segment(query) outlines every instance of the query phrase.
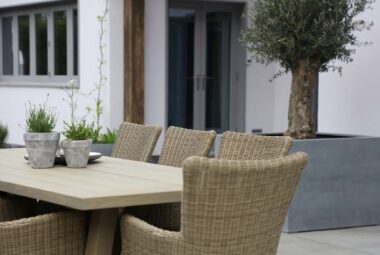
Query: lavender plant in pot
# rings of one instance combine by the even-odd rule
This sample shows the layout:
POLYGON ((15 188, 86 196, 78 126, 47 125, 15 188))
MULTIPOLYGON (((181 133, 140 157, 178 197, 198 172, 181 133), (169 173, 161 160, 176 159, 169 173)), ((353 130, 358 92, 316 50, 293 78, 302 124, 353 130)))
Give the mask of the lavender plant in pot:
POLYGON ((50 168, 54 166, 55 159, 60 137, 60 133, 52 131, 56 125, 57 118, 56 116, 55 109, 47 107, 47 101, 42 105, 35 105, 29 104, 29 109, 27 109, 26 126, 26 133, 24 133, 24 139, 30 163, 33 168, 50 168))

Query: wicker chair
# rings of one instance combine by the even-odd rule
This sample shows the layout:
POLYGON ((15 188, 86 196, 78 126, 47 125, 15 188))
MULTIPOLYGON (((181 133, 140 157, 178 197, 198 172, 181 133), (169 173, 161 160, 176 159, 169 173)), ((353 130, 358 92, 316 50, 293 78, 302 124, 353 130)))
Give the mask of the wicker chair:
POLYGON ((59 255, 63 254, 78 255, 83 255, 84 253, 85 242, 84 219, 83 214, 78 212, 65 212, 63 213, 55 213, 17 220, 4 222, 0 223, 0 254, 5 255, 13 255, 17 254, 30 255, 47 255, 54 254, 59 255))
POLYGON ((295 190, 308 158, 307 154, 301 152, 292 155, 271 160, 247 161, 234 161, 210 159, 195 157, 186 160, 184 167, 184 184, 181 223, 181 232, 168 231, 157 228, 131 215, 123 215, 121 222, 122 246, 122 255, 154 255, 227 255, 231 254, 240 255, 254 254, 261 255, 275 255, 276 253, 282 226, 295 190))
POLYGON ((1 195, 0 198, 0 222, 2 222, 14 220, 22 218, 31 216, 34 213, 31 204, 33 200, 21 198, 22 197, 15 196, 1 195))
POLYGON ((271 159, 279 157, 288 155, 291 146, 293 142, 293 138, 286 136, 282 136, 282 137, 254 135, 235 132, 228 131, 223 133, 220 146, 218 157, 219 159, 238 160, 252 160, 271 159))
MULTIPOLYGON (((181 168, 186 158, 193 156, 207 157, 215 140, 216 135, 215 131, 203 131, 193 130, 175 127, 170 127, 167 131, 158 164, 179 167, 181 168)), ((178 230, 180 226, 181 207, 180 203, 170 203, 168 204, 163 204, 133 207, 131 208, 127 208, 127 212, 137 216, 154 225, 169 230, 178 230)))
POLYGON ((154 126, 142 125, 126 122, 122 123, 119 129, 118 136, 111 155, 113 157, 138 161, 144 161, 146 162, 150 160, 153 152, 153 150, 162 131, 162 127, 158 126, 154 126))
POLYGON ((183 164, 186 158, 193 156, 198 156, 207 157, 210 151, 215 139, 216 135, 215 131, 205 131, 193 130, 175 127, 169 127, 167 131, 158 164, 163 165, 178 167, 182 167, 183 164))

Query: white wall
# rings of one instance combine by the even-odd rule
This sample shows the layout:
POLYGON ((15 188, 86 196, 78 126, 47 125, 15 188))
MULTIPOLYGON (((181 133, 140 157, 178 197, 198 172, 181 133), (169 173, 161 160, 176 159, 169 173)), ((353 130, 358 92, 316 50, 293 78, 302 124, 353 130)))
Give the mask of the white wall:
MULTIPOLYGON (((168 52, 167 47, 168 11, 167 0, 145 0, 145 29, 144 33, 145 39, 145 69, 144 108, 144 123, 150 125, 159 125, 166 128, 167 118, 167 81, 168 67, 167 60, 168 52)), ((154 154, 159 154, 163 139, 163 135, 161 135, 154 152, 154 154)))
MULTIPOLYGON (((278 132, 282 133, 287 130, 288 118, 288 109, 289 101, 291 86, 291 74, 284 74, 275 80, 272 85, 274 88, 274 111, 273 115, 274 121, 273 125, 272 132, 278 132)), ((279 65, 276 65, 276 72, 282 70, 279 65)))
POLYGON ((374 26, 370 31, 366 31, 358 34, 359 39, 363 41, 371 41, 374 43, 370 46, 357 48, 353 63, 343 65, 343 74, 341 78, 338 73, 331 72, 320 75, 319 112, 319 131, 326 132, 367 135, 380 136, 380 102, 379 98, 380 94, 379 69, 380 43, 380 16, 378 15, 380 10, 380 2, 374 3, 374 10, 365 12, 367 20, 374 21, 374 26))
POLYGON ((274 118, 273 119, 274 112, 274 92, 275 92, 273 84, 270 83, 269 80, 275 71, 274 65, 266 66, 255 63, 249 65, 247 71, 246 96, 246 132, 251 133, 252 129, 262 129, 263 132, 273 132, 274 118))
MULTIPOLYGON (((123 0, 111 0, 110 13, 112 17, 108 16, 108 20, 105 25, 105 42, 106 46, 104 50, 106 62, 104 66, 104 73, 108 80, 106 85, 102 92, 102 98, 104 102, 104 112, 101 119, 101 126, 106 127, 117 128, 123 118, 123 53, 123 7, 122 9, 123 0), (109 88, 109 83, 113 85, 109 88)), ((56 106, 59 113, 59 118, 56 129, 58 131, 63 131, 63 120, 69 120, 69 110, 67 105, 63 101, 64 93, 61 89, 55 88, 14 87, 0 86, 0 121, 8 125, 9 129, 9 134, 8 143, 23 144, 23 140, 22 136, 24 132, 23 127, 25 120, 25 104, 29 101, 35 104, 41 104, 45 99, 48 92, 50 94, 49 101, 49 105, 56 106)), ((88 93, 94 88, 94 84, 98 81, 98 74, 97 69, 99 52, 98 41, 99 23, 97 19, 104 9, 105 1, 101 0, 96 1, 78 0, 79 26, 79 81, 81 93, 88 93)), ((0 1, 0 8, 16 5, 38 3, 48 1, 22 0, 15 1, 7 0, 0 1)), ((94 109, 95 103, 92 98, 86 98, 82 97, 79 102, 78 107, 79 111, 78 114, 81 115, 85 112, 84 108, 88 106, 94 109)), ((93 121, 94 113, 89 115, 89 121, 93 121)))
MULTIPOLYGON (((270 80, 276 71, 276 65, 272 64, 267 66, 253 62, 247 66, 246 79, 246 100, 246 132, 251 133, 253 129, 260 129, 264 132, 273 132, 275 123, 274 114, 275 116, 275 83, 271 83, 270 80)), ((252 2, 248 0, 246 7, 246 13, 252 6, 252 2)), ((248 53, 247 59, 251 57, 249 53, 248 53)), ((247 13, 244 15, 248 16, 247 13)))
MULTIPOLYGON (((94 1, 78 0, 79 22, 79 52, 80 88, 81 92, 87 93, 94 89, 95 83, 98 83, 99 79, 98 69, 99 51, 99 33, 100 25, 96 17, 102 15, 105 7, 105 1, 94 1)), ((104 43, 105 63, 103 67, 103 72, 104 76, 110 79, 109 70, 109 51, 110 47, 108 39, 109 35, 109 27, 108 23, 110 19, 108 15, 105 25, 104 43)), ((109 89, 107 84, 102 90, 102 97, 104 104, 104 113, 101 117, 102 126, 109 126, 109 113, 108 100, 106 100, 109 96, 109 89)), ((82 107, 91 107, 92 111, 89 116, 91 120, 95 120, 95 99, 96 95, 91 95, 87 102, 83 102, 82 107)))
POLYGON ((116 130, 124 120, 124 0, 110 0, 109 25, 109 32, 108 43, 109 47, 108 50, 110 55, 107 61, 109 65, 109 90, 108 97, 105 101, 110 103, 105 105, 107 114, 105 116, 109 115, 108 124, 104 123, 104 125, 116 130))

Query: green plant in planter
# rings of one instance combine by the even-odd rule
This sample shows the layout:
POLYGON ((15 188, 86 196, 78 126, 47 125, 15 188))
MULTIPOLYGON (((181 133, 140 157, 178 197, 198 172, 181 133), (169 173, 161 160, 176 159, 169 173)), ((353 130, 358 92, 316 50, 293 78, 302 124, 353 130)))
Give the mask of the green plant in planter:
POLYGON ((77 90, 74 85, 74 79, 68 82, 69 88, 64 90, 69 98, 62 99, 69 105, 70 111, 70 119, 69 123, 64 121, 65 129, 62 133, 67 138, 61 142, 67 166, 71 168, 83 168, 87 166, 89 156, 91 149, 92 140, 91 139, 93 135, 93 124, 88 125, 85 119, 87 115, 84 116, 78 120, 76 117, 77 105, 79 94, 77 90))
POLYGON ((92 139, 91 141, 92 133, 92 126, 87 124, 85 120, 81 120, 80 122, 65 123, 65 129, 63 134, 67 139, 62 141, 61 145, 63 149, 66 162, 67 166, 71 168, 83 168, 87 166, 89 156, 91 149, 92 139))
POLYGON ((59 132, 52 132, 56 125, 57 117, 54 108, 48 108, 47 105, 48 95, 45 103, 41 105, 36 105, 29 103, 29 107, 26 111, 26 121, 25 128, 27 132, 24 135, 24 139, 28 154, 29 160, 31 164, 32 168, 48 168, 53 167, 60 137, 59 132))
POLYGON ((56 113, 55 113, 54 109, 48 109, 46 103, 42 105, 33 105, 29 102, 29 108, 27 111, 26 126, 26 130, 27 132, 36 133, 48 133, 52 132, 56 125, 57 119, 56 113))
POLYGON ((370 7, 374 0, 255 0, 252 4, 248 17, 250 25, 242 32, 241 39, 245 44, 249 52, 253 53, 253 57, 258 63, 268 64, 272 62, 278 62, 285 70, 274 75, 274 78, 286 72, 291 72, 292 76, 291 93, 289 105, 287 134, 299 139, 315 137, 315 129, 313 119, 312 101, 319 72, 325 72, 329 70, 338 70, 341 74, 341 67, 331 62, 336 60, 348 63, 353 60, 351 56, 354 52, 354 47, 369 44, 366 42, 362 43, 358 41, 356 32, 369 29, 373 24, 356 17, 370 7))
POLYGON ((0 124, 0 148, 4 146, 5 141, 8 135, 8 130, 7 126, 6 126, 2 124, 0 124))
POLYGON ((91 139, 93 135, 93 125, 88 125, 85 120, 83 120, 78 123, 68 123, 64 122, 65 126, 65 130, 64 130, 63 134, 67 139, 71 141, 84 140, 91 139))
POLYGON ((91 141, 93 125, 88 125, 84 119, 78 122, 65 123, 65 129, 63 133, 67 140, 63 140, 61 144, 64 152, 64 156, 66 161, 67 166, 71 168, 82 168, 87 166, 89 155, 90 154, 92 141, 91 141))
POLYGON ((92 137, 93 143, 106 144, 114 144, 116 141, 117 136, 117 132, 109 129, 110 128, 107 128, 107 132, 102 134, 99 131, 99 129, 93 129, 93 133, 92 137))

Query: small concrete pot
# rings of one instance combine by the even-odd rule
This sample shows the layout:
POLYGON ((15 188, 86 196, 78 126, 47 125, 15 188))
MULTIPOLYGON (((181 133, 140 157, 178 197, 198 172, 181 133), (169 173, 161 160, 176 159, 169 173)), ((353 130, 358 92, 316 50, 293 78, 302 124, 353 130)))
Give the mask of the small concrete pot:
POLYGON ((32 168, 40 169, 53 167, 54 165, 56 154, 60 137, 60 133, 56 132, 50 133, 24 133, 24 139, 29 159, 32 168))
POLYGON ((63 148, 65 160, 66 160, 66 163, 69 168, 83 168, 87 167, 89 156, 91 149, 92 140, 80 140, 76 141, 64 140, 61 143, 61 147, 63 148))

